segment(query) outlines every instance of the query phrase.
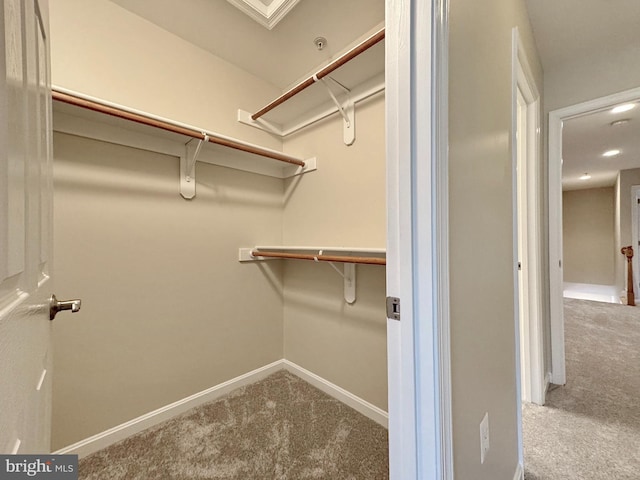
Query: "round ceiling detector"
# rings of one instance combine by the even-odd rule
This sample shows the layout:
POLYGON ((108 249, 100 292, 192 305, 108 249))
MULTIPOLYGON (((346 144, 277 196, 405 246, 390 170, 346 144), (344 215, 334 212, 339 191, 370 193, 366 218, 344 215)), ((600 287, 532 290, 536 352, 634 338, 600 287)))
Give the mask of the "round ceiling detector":
POLYGON ((327 42, 326 38, 322 37, 317 37, 314 39, 314 43, 317 49, 320 51, 324 49, 327 43, 327 42))
POLYGON ((621 120, 614 121, 609 124, 612 126, 619 126, 624 125, 630 122, 630 119, 619 119, 621 120))

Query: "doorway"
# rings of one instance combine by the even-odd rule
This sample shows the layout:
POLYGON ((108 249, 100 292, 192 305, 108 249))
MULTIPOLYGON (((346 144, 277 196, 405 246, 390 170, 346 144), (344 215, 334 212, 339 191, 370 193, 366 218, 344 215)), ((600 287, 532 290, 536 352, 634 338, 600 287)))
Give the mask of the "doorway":
MULTIPOLYGON (((586 114, 607 109, 619 104, 636 101, 640 96, 640 87, 549 112, 549 264, 550 286, 550 330, 551 352, 551 382, 563 386, 566 382, 563 305, 563 236, 562 227, 563 223, 562 212, 562 178, 563 124, 568 120, 586 115, 586 114)), ((631 199, 620 197, 620 204, 630 205, 631 199)), ((618 272, 620 267, 619 258, 616 262, 618 272)))
POLYGON ((538 191, 539 187, 540 97, 525 53, 519 38, 517 29, 513 30, 513 54, 514 74, 513 83, 514 149, 514 187, 515 233, 514 246, 516 261, 517 305, 518 305, 516 318, 519 349, 519 381, 522 401, 535 403, 540 405, 544 404, 545 381, 540 317, 541 307, 540 284, 541 283, 539 201, 538 191))

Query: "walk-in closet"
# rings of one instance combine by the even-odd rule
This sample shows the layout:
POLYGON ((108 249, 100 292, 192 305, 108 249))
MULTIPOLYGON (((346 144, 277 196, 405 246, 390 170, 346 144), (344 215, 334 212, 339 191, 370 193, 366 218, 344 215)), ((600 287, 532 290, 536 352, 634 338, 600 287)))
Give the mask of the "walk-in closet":
MULTIPOLYGON (((52 450, 96 459, 85 472, 86 478, 101 478, 108 463, 117 463, 139 448, 159 448, 168 437, 157 429, 169 423, 185 445, 170 444, 173 451, 182 451, 200 478, 387 478, 387 313, 385 286, 386 207, 385 192, 385 6, 383 0, 324 1, 207 0, 55 0, 50 6, 54 149, 54 250, 57 295, 82 298, 82 309, 55 320, 52 450), (267 422, 252 426, 247 423, 278 409, 285 413, 301 409, 280 428, 267 422), (314 438, 303 465, 293 452, 305 441, 292 432, 309 425, 314 438), (199 461, 215 464, 211 451, 230 456, 215 466, 229 476, 209 476, 199 461), (211 439, 224 429, 227 440, 211 439), (292 403, 282 407, 276 393, 292 403), (256 457, 274 456, 261 465, 256 457), (202 420, 209 417, 221 431, 202 420)), ((122 466, 133 477, 160 460, 145 459, 122 466)))

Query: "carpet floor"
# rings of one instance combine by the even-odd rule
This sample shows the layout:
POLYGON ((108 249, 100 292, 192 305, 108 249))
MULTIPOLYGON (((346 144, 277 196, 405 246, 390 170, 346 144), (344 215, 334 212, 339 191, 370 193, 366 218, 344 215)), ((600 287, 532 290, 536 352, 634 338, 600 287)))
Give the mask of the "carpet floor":
POLYGON ((349 407, 323 393, 287 371, 280 371, 262 380, 138 434, 80 460, 78 478, 86 480, 161 480, 198 480, 202 479, 251 480, 335 479, 340 480, 388 480, 388 449, 387 430, 349 407))
POLYGON ((523 405, 523 420, 525 480, 639 480, 640 474, 640 308, 581 300, 565 299, 564 309, 567 385, 552 389, 547 395, 547 404, 543 407, 530 404, 523 405))

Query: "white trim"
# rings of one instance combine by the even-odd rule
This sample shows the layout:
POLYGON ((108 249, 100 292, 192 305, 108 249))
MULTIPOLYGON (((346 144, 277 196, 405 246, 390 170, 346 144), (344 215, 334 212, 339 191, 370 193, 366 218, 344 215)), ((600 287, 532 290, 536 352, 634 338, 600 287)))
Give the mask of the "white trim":
POLYGON ((524 480, 524 471, 523 467, 521 463, 518 463, 516 470, 514 474, 513 480, 524 480))
POLYGON ((434 125, 435 132, 434 159, 435 165, 433 173, 435 177, 434 211, 436 227, 435 243, 436 247, 436 286, 435 313, 438 329, 440 390, 439 407, 440 420, 441 476, 442 480, 454 480, 452 399, 450 320, 449 238, 449 164, 448 160, 449 142, 448 128, 449 118, 448 86, 449 82, 449 0, 436 0, 433 10, 434 18, 433 24, 434 32, 433 37, 435 44, 433 49, 434 61, 433 73, 434 125))
POLYGON ((529 401, 540 405, 544 404, 544 350, 541 315, 542 310, 541 289, 541 239, 539 198, 540 174, 540 96, 517 26, 512 31, 512 127, 511 131, 512 173, 513 243, 515 350, 516 355, 516 393, 517 431, 519 462, 523 463, 522 401, 529 401), (526 104, 526 132, 518 132, 518 97, 519 93, 526 104), (525 133, 526 141, 523 164, 518 170, 518 134, 525 133), (520 285, 518 262, 522 263, 522 289, 520 285), (518 184, 523 191, 519 193, 518 184))
MULTIPOLYGON (((185 143, 177 135, 163 136, 143 133, 137 125, 135 129, 125 128, 117 125, 96 121, 90 118, 79 116, 63 111, 56 111, 53 124, 53 131, 58 132, 153 152, 182 158, 186 158, 185 143)), ((281 162, 268 160, 263 157, 256 161, 255 157, 249 154, 239 153, 227 148, 212 144, 208 144, 200 151, 197 161, 277 178, 289 178, 296 175, 317 170, 317 162, 315 157, 305 159, 305 166, 285 165, 281 162)), ((149 127, 144 130, 153 133, 153 129, 149 127)), ((88 115, 98 115, 92 112, 88 115)))
POLYGON ((390 479, 397 480, 448 478, 452 471, 451 454, 450 399, 448 291, 447 270, 446 231, 441 231, 447 220, 446 159, 446 130, 436 128, 446 109, 446 73, 440 70, 446 63, 446 0, 387 0, 386 5, 386 43, 387 205, 387 295, 400 298, 401 319, 387 321, 389 404, 390 479))
POLYGON ((54 452, 54 454, 76 454, 81 458, 90 454, 94 453, 115 443, 183 413, 193 408, 214 400, 236 389, 258 381, 282 369, 283 365, 283 359, 272 363, 200 392, 155 410, 112 428, 54 452))
POLYGON ((217 399, 237 389, 259 381, 276 372, 284 369, 293 374, 332 397, 350 407, 384 427, 388 429, 388 413, 376 406, 290 361, 282 359, 190 396, 172 403, 112 428, 54 452, 54 454, 76 454, 81 458, 89 455, 154 426, 171 419, 191 409, 217 399))
MULTIPOLYGON (((261 117, 256 120, 251 119, 252 113, 238 108, 237 120, 239 122, 281 137, 286 137, 298 131, 322 120, 334 114, 339 112, 339 109, 333 102, 329 101, 309 111, 304 114, 305 118, 301 121, 297 120, 284 124, 268 121, 261 117)), ((351 102, 355 104, 359 103, 385 90, 385 75, 381 74, 367 81, 351 90, 350 95, 351 102)))
POLYGON ((640 186, 635 185, 631 189, 631 215, 632 219, 631 240, 631 244, 634 250, 634 255, 632 259, 632 266, 634 286, 634 294, 640 296, 640 269, 640 264, 639 260, 640 252, 640 235, 638 229, 638 216, 640 213, 640 206, 638 202, 640 199, 640 186))
MULTIPOLYGON (((540 223, 540 159, 540 96, 531 67, 519 34, 519 30, 516 26, 512 31, 512 149, 514 221, 514 279, 518 281, 518 261, 522 261, 524 294, 523 304, 515 311, 516 331, 518 350, 517 381, 520 388, 518 406, 523 400, 543 406, 545 399, 544 380, 544 343, 541 313, 543 309, 541 294, 542 272, 542 243, 540 223), (517 95, 520 91, 526 104, 526 139, 525 164, 522 172, 517 172, 518 155, 517 126, 517 95), (523 252, 518 252, 518 226, 519 215, 523 223, 523 252), (518 212, 518 174, 523 188, 522 208, 523 212, 518 212), (520 358, 524 358, 524 365, 520 365, 520 358)), ((516 302, 519 301, 518 289, 516 288, 516 302)))
POLYGON ((564 336, 563 299, 562 234, 562 168, 561 164, 562 152, 562 120, 554 112, 550 112, 548 139, 549 148, 548 161, 548 191, 549 199, 548 203, 549 259, 549 294, 551 350, 551 365, 552 383, 563 386, 566 382, 564 336))
POLYGON ((298 4, 300 0, 273 0, 268 6, 259 0, 226 0, 230 3, 246 14, 251 18, 266 28, 271 30, 298 4))
POLYGON ((549 264, 550 286, 550 322, 552 361, 552 383, 562 385, 566 383, 565 357, 564 346, 564 331, 562 289, 563 274, 561 262, 562 258, 562 186, 561 182, 562 174, 561 169, 562 147, 562 127, 563 121, 592 112, 608 108, 616 104, 640 99, 640 87, 628 90, 549 112, 549 152, 548 156, 549 190, 549 264))
POLYGON ((388 423, 389 417, 387 412, 340 387, 288 360, 284 359, 282 362, 283 367, 288 371, 332 397, 350 407, 384 427, 388 429, 388 423))

